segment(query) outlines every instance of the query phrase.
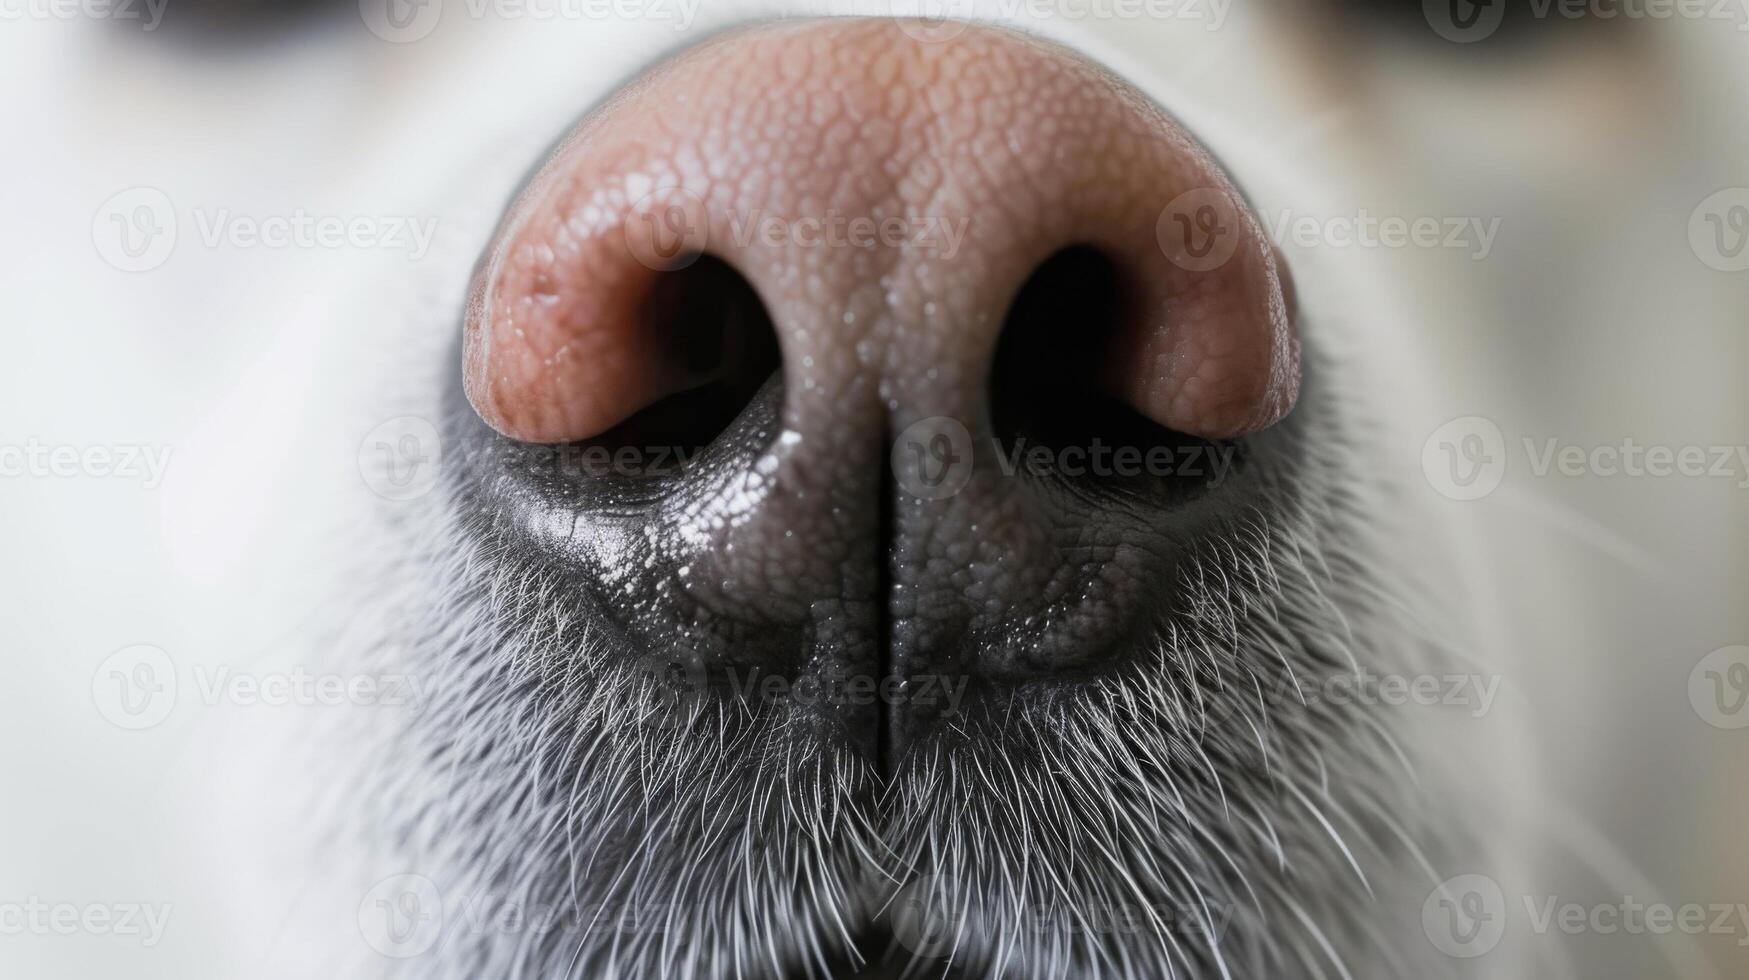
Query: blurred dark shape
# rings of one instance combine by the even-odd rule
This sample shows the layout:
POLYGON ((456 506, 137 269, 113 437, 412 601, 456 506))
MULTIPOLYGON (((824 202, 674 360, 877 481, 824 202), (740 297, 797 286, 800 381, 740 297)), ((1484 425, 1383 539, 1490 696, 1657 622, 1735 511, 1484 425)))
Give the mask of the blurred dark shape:
POLYGON ((1601 36, 1631 29, 1639 22, 1627 12, 1635 0, 1308 0, 1287 0, 1303 16, 1321 19, 1323 29, 1350 29, 1372 35, 1382 34, 1395 41, 1450 49, 1452 53, 1485 57, 1500 54, 1519 54, 1555 43, 1578 39, 1592 40, 1601 36))
POLYGON ((162 19, 152 31, 140 31, 138 21, 117 20, 115 25, 125 33, 133 33, 147 39, 166 40, 220 48, 269 44, 293 38, 347 10, 356 10, 356 0, 162 0, 162 19))

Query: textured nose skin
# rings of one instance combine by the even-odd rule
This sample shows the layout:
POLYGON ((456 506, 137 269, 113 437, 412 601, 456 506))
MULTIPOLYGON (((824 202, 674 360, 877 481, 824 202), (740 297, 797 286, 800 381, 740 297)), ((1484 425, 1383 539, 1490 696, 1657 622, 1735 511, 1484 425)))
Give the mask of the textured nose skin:
MULTIPOLYGON (((1012 682, 1091 662, 1122 639, 1173 562, 1168 538, 1122 503, 1007 473, 992 442, 991 376, 1001 331, 1029 277, 1056 253, 1089 246, 1112 263, 1121 313, 1098 372, 1105 391, 1154 423, 1188 435, 1225 439, 1265 426, 1285 413, 1297 393, 1297 346, 1275 254, 1227 177, 1171 119, 1120 80, 1060 49, 1002 31, 973 28, 937 44, 891 20, 790 23, 735 33, 697 47, 643 78, 585 120, 558 148, 512 208, 476 276, 464 332, 464 387, 481 418, 512 439, 552 443, 589 438, 695 380, 663 348, 640 313, 656 279, 700 251, 721 257, 751 284, 768 311, 782 352, 781 397, 764 443, 739 472, 695 492, 675 554, 700 609, 754 608, 785 623, 813 622, 795 669, 852 656, 853 673, 945 673, 1012 682), (1227 236, 1215 261, 1173 236, 1200 227, 1227 236), (946 463, 964 470, 919 484, 919 468, 946 463)), ((1089 328, 1069 317, 1059 325, 1066 337, 1089 328)))

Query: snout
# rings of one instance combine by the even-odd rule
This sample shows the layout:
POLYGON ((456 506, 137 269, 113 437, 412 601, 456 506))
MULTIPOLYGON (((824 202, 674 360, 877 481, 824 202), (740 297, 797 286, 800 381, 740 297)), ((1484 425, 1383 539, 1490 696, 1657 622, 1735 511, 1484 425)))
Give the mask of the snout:
POLYGON ((828 20, 743 30, 701 45, 647 74, 588 115, 560 144, 511 207, 479 267, 464 320, 461 383, 473 411, 472 492, 508 546, 560 567, 632 651, 653 651, 711 679, 740 668, 826 686, 902 692, 872 707, 830 697, 807 708, 810 718, 879 755, 929 733, 948 708, 905 701, 929 679, 969 679, 984 694, 1114 670, 1162 615, 1172 576, 1210 515, 1242 506, 1220 477, 1243 460, 1245 439, 1283 419, 1298 395, 1299 356, 1287 270, 1230 179, 1169 115, 1123 81, 1059 48, 997 29, 971 28, 947 38, 907 22, 828 20), (506 461, 551 446, 551 459, 600 445, 627 459, 686 459, 677 467, 531 473, 506 461))

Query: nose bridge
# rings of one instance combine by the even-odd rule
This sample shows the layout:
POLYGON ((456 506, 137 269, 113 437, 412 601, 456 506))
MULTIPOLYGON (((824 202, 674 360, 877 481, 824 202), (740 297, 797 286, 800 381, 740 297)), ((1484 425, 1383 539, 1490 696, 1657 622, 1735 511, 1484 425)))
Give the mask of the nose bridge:
POLYGON ((789 86, 773 93, 770 78, 757 72, 739 90, 732 79, 720 83, 726 141, 714 150, 700 186, 709 250, 724 256, 751 281, 771 312, 785 359, 785 426, 804 435, 839 425, 846 415, 877 411, 899 429, 921 417, 946 414, 974 421, 981 411, 981 387, 1008 302, 1048 251, 1083 240, 1126 250, 1135 244, 1120 225, 1151 226, 1151 220, 1119 222, 1101 200, 1122 192, 1118 176, 1094 173, 1077 142, 1097 133, 1069 134, 1046 96, 1056 87, 1086 96, 1079 86, 1053 84, 1065 68, 1015 37, 975 34, 949 46, 920 43, 888 21, 850 26, 828 49, 778 55, 786 38, 759 39, 745 62, 757 64, 765 53, 776 57, 789 86))
MULTIPOLYGON (((921 42, 890 20, 836 25, 827 42, 803 27, 753 38, 726 77, 712 76, 708 106, 687 105, 687 133, 674 137, 703 154, 677 167, 671 178, 701 195, 709 249, 726 257, 753 283, 773 315, 790 383, 784 424, 803 434, 877 403, 895 432, 929 416, 952 416, 977 429, 984 413, 983 383, 1010 304, 1034 270, 1055 251, 1089 245, 1111 260, 1134 291, 1130 349, 1142 387, 1201 363, 1204 387, 1223 364, 1223 344, 1245 342, 1250 310, 1239 310, 1229 337, 1164 328, 1171 311, 1214 319, 1233 312, 1235 284, 1250 272, 1218 274, 1171 261, 1157 239, 1163 208, 1181 192, 1211 200, 1244 231, 1255 230, 1209 157, 1151 105, 1094 67, 1033 40, 996 31, 970 31, 945 44, 921 42)), ((1258 259, 1241 248, 1234 265, 1249 270, 1258 259)), ((703 56, 690 63, 718 73, 717 61, 703 56)))
POLYGON ((802 53, 789 53, 780 34, 745 58, 755 64, 770 54, 788 85, 773 93, 769 76, 756 73, 742 92, 724 92, 739 146, 750 132, 773 134, 754 148, 758 159, 739 165, 717 153, 721 177, 710 182, 709 244, 745 274, 768 304, 783 349, 786 381, 785 426, 802 434, 840 427, 847 413, 864 422, 909 412, 926 392, 955 390, 953 384, 916 388, 915 379, 972 382, 999 329, 1000 314, 981 307, 1006 250, 991 245, 1012 240, 1006 215, 978 213, 989 201, 968 187, 981 176, 963 141, 981 127, 975 106, 950 92, 963 81, 960 60, 972 52, 920 44, 890 23, 870 22, 849 27, 826 49, 802 41, 802 53))
MULTIPOLYGON (((1140 304, 1165 311, 1168 297, 1204 288, 1160 251, 1154 227, 1162 204, 1206 159, 1157 115, 1093 68, 1022 38, 976 31, 948 45, 921 44, 888 21, 849 26, 827 44, 805 31, 756 38, 736 64, 755 66, 703 89, 710 105, 687 105, 688 132, 656 139, 704 148, 696 159, 679 152, 672 177, 694 199, 712 251, 741 271, 766 303, 782 351, 784 392, 774 439, 751 475, 760 502, 728 529, 702 564, 715 576, 805 609, 837 608, 820 597, 863 595, 884 579, 890 591, 874 600, 888 626, 883 669, 906 675, 1023 677, 1079 657, 1078 644, 1104 644, 1123 617, 1137 559, 1117 544, 1090 539, 1080 518, 1045 505, 1004 467, 990 417, 989 377, 1006 312, 1032 273, 1056 251, 1085 244, 1110 257, 1140 288, 1140 304), (920 486, 918 469, 950 469, 920 486)), ((895 732, 928 723, 913 706, 889 706, 895 732)), ((1052 327, 1072 334, 1087 325, 1066 321, 1052 327)))
MULTIPOLYGON (((757 544, 739 551, 790 567, 836 563, 840 580, 858 579, 870 569, 943 556, 922 550, 934 521, 947 528, 969 511, 1001 509, 986 526, 1004 528, 1013 559, 1034 554, 1045 537, 985 459, 960 499, 923 509, 898 498, 881 541, 871 520, 888 497, 904 497, 887 463, 894 436, 923 419, 943 418, 988 442, 987 376, 1008 303, 1040 260, 1082 230, 1065 183, 1097 182, 1022 136, 1036 121, 1025 88, 1049 85, 1055 67, 1027 71, 1019 40, 1003 36, 946 46, 919 44, 888 21, 850 27, 829 49, 779 58, 793 85, 772 94, 766 76, 718 86, 736 151, 711 155, 716 168, 701 188, 710 249, 737 267, 766 302, 783 355, 782 435, 769 449, 761 484, 769 490, 755 515, 730 534, 757 544), (743 159, 749 133, 773 133, 743 159)), ((767 576, 763 586, 785 592, 807 578, 767 576)), ((1111 224, 1093 220, 1084 225, 1108 233, 1111 224)), ((745 62, 778 52, 755 48, 745 62)), ((897 583, 911 574, 901 569, 887 576, 897 583)), ((715 562, 734 563, 726 549, 715 562)))

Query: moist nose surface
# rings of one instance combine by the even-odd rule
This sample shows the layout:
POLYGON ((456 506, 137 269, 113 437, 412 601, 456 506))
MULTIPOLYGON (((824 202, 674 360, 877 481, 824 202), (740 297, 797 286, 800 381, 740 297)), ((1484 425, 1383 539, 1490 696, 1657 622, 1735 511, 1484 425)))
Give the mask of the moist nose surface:
POLYGON ((464 328, 464 390, 480 418, 512 441, 577 445, 612 433, 713 376, 701 359, 676 355, 673 324, 652 322, 653 299, 701 253, 730 266, 756 294, 782 359, 777 374, 678 476, 621 482, 580 508, 574 496, 497 482, 519 502, 513 523, 530 544, 557 555, 629 638, 707 676, 763 671, 831 694, 787 709, 877 754, 886 731, 899 749, 959 707, 940 695, 1108 670, 1178 562, 1177 544, 1207 485, 1017 460, 1086 458, 1097 441, 1188 455, 1273 422, 1290 407, 1297 387, 1297 348, 1275 254, 1226 177, 1178 126, 1125 84, 1055 47, 976 27, 938 44, 894 21, 824 21, 743 31, 702 45, 643 78, 582 122, 523 191, 479 268, 464 328), (1226 234, 1217 263, 1173 243, 1180 212, 1226 234), (1026 290, 1064 253, 1094 257, 1099 273, 1051 281, 1051 304, 1026 290), (1030 331, 1018 359, 998 357, 1018 320, 1030 331), (995 389, 1007 390, 1015 411, 992 411, 995 389))

